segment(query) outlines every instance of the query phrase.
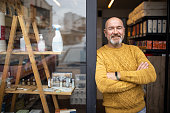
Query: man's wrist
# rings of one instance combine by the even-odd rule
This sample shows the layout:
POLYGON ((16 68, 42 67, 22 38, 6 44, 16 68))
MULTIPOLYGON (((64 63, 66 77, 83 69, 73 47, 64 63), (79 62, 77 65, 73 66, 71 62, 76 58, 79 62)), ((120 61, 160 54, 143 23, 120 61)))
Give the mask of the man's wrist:
POLYGON ((118 72, 115 72, 116 79, 119 80, 120 79, 118 75, 118 72))

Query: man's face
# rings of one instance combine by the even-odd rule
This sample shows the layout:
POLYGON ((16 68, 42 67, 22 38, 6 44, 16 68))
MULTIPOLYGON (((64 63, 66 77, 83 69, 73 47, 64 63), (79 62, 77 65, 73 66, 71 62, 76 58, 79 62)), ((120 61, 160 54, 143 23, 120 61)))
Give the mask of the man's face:
POLYGON ((117 46, 121 44, 123 39, 124 39, 124 32, 125 32, 123 24, 121 20, 117 18, 113 18, 109 19, 106 23, 105 30, 104 29, 105 37, 107 37, 108 41, 108 43, 114 46, 117 46))

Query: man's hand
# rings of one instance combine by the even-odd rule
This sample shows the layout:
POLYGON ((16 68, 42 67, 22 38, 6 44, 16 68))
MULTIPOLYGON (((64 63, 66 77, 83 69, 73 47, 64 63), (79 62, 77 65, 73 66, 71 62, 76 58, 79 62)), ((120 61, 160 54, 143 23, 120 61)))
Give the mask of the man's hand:
POLYGON ((114 72, 110 73, 107 73, 107 78, 114 80, 118 80, 117 79, 114 72))
POLYGON ((137 70, 146 69, 148 68, 149 64, 146 62, 142 62, 137 69, 137 70))
MULTIPOLYGON (((107 73, 107 77, 108 79, 117 80, 117 79, 114 72, 110 73, 107 73)), ((118 71, 118 77, 120 80, 120 73, 118 71)))

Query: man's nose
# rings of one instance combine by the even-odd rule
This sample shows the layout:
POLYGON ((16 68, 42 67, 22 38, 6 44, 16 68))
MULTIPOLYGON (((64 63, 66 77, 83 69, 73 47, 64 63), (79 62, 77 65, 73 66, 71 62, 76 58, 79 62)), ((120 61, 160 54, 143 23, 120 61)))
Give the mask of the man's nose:
POLYGON ((118 30, 115 28, 114 27, 113 32, 114 34, 118 34, 118 30))

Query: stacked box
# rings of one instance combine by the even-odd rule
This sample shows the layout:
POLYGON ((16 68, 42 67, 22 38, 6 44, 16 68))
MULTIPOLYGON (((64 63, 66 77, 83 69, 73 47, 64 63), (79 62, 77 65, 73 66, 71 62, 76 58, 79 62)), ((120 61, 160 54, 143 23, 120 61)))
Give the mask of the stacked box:
POLYGON ((129 14, 129 18, 127 22, 128 25, 135 23, 135 21, 145 16, 167 16, 167 7, 166 2, 155 2, 145 1, 143 2, 139 5, 129 14))
POLYGON ((72 94, 70 98, 70 104, 86 104, 86 74, 76 74, 75 77, 75 89, 72 94))

